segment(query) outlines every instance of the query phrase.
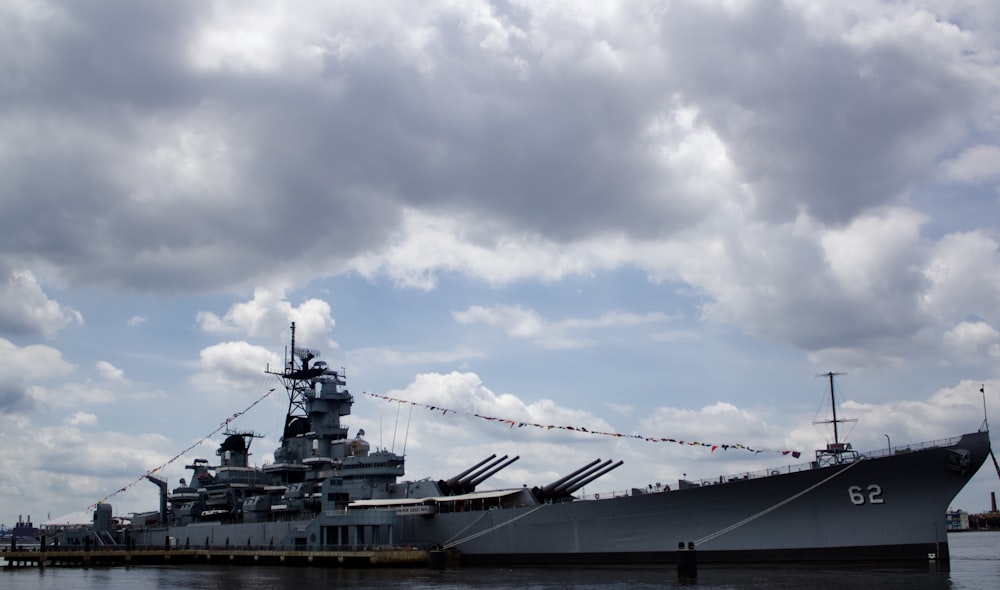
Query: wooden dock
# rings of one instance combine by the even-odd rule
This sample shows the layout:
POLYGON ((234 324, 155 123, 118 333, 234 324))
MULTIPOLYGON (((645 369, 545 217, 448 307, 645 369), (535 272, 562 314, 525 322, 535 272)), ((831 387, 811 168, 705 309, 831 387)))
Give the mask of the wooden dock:
POLYGON ((59 550, 50 548, 45 551, 6 551, 0 554, 6 561, 4 569, 32 567, 73 567, 77 568, 134 566, 139 565, 187 565, 191 564, 232 565, 308 566, 357 568, 382 567, 427 567, 431 563, 431 551, 403 548, 339 551, 307 551, 212 548, 208 549, 132 549, 59 550))

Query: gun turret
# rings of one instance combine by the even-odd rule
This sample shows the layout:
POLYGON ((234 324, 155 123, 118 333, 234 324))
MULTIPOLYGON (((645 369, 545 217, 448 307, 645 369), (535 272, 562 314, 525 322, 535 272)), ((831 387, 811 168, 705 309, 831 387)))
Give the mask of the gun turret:
POLYGON ((496 458, 496 454, 493 454, 485 459, 447 480, 438 480, 438 486, 442 495, 449 495, 455 488, 459 481, 488 462, 496 458))
POLYGON ((597 466, 585 471, 555 487, 552 491, 553 495, 560 496, 565 494, 566 490, 578 482, 586 479, 595 473, 603 469, 612 464, 613 461, 609 459, 597 466))
POLYGON ((463 489, 476 477, 481 474, 488 471, 508 458, 508 454, 501 457, 482 467, 477 467, 458 480, 455 485, 456 489, 463 489))
POLYGON ((617 463, 607 467, 603 467, 596 472, 592 472, 584 479, 570 485, 564 490, 565 495, 571 494, 584 486, 601 477, 607 473, 623 465, 624 461, 620 461, 617 463))
POLYGON ((483 468, 474 471, 459 480, 452 488, 452 493, 457 494, 470 493, 475 490, 475 486, 520 458, 516 457, 508 461, 508 455, 504 455, 483 468))
POLYGON ((536 487, 531 490, 538 500, 542 501, 553 498, 555 488, 560 485, 582 473, 591 469, 602 460, 597 459, 579 469, 540 488, 536 487))
POLYGON ((520 456, 516 456, 495 468, 483 474, 479 475, 469 482, 469 483, 474 491, 476 486, 518 460, 519 460, 520 456))

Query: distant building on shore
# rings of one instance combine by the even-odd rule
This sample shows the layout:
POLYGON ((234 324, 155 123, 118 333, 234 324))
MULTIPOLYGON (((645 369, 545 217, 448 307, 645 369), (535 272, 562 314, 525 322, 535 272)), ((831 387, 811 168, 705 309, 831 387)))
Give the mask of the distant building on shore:
POLYGON ((946 519, 946 526, 948 531, 962 531, 970 529, 970 522, 969 513, 963 510, 951 510, 947 512, 946 519))

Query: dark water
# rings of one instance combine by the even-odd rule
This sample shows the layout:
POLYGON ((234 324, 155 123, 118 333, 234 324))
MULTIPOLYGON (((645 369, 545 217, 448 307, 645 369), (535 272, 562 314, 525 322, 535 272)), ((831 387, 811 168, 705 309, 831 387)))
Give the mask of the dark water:
POLYGON ((131 590, 135 588, 169 590, 312 590, 336 588, 367 589, 396 588, 410 590, 430 589, 445 590, 468 588, 518 590, 570 588, 579 589, 617 588, 630 589, 683 587, 710 590, 735 589, 765 589, 854 590, 870 588, 910 590, 997 590, 1000 586, 1000 532, 953 534, 949 536, 952 556, 950 567, 929 563, 910 567, 854 565, 822 566, 784 566, 728 567, 703 565, 695 582, 678 583, 674 567, 647 568, 457 568, 440 571, 421 569, 386 570, 382 569, 364 570, 317 568, 214 566, 156 567, 75 569, 61 568, 5 570, 0 573, 0 588, 8 590, 131 590))

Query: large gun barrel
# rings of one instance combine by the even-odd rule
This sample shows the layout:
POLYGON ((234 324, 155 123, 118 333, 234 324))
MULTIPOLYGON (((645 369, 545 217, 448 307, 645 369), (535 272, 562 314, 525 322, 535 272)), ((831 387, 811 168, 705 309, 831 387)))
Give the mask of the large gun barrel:
POLYGON ((457 487, 466 487, 470 482, 483 473, 488 471, 503 462, 510 456, 504 455, 491 463, 480 469, 477 469, 463 477, 456 483, 457 487))
POLYGON ((438 484, 442 494, 447 495, 454 489, 460 480, 490 461, 496 458, 496 454, 491 454, 490 456, 469 468, 447 480, 440 480, 438 484))
POLYGON ((555 488, 583 472, 591 469, 602 460, 597 459, 579 469, 542 487, 540 490, 541 494, 546 497, 551 496, 555 488))
MULTIPOLYGON (((476 486, 518 460, 519 460, 520 456, 515 456, 514 458, 510 459, 496 467, 481 473, 476 476, 475 478, 468 482, 468 484, 473 491, 476 486)), ((503 459, 507 458, 506 454, 503 459)))
POLYGON ((585 478, 567 487, 563 492, 567 494, 571 494, 589 483, 601 477, 607 473, 623 465, 624 461, 619 461, 618 463, 604 468, 590 474, 585 478))
POLYGON ((471 482, 481 474, 489 471, 507 459, 509 455, 505 455, 483 467, 474 469, 465 476, 460 478, 451 488, 451 493, 456 494, 462 494, 474 491, 474 486, 471 482))
POLYGON ((613 461, 609 459, 601 464, 589 469, 570 479, 555 487, 552 491, 552 493, 558 496, 564 494, 566 490, 578 482, 588 478, 593 474, 603 469, 612 464, 613 461))

